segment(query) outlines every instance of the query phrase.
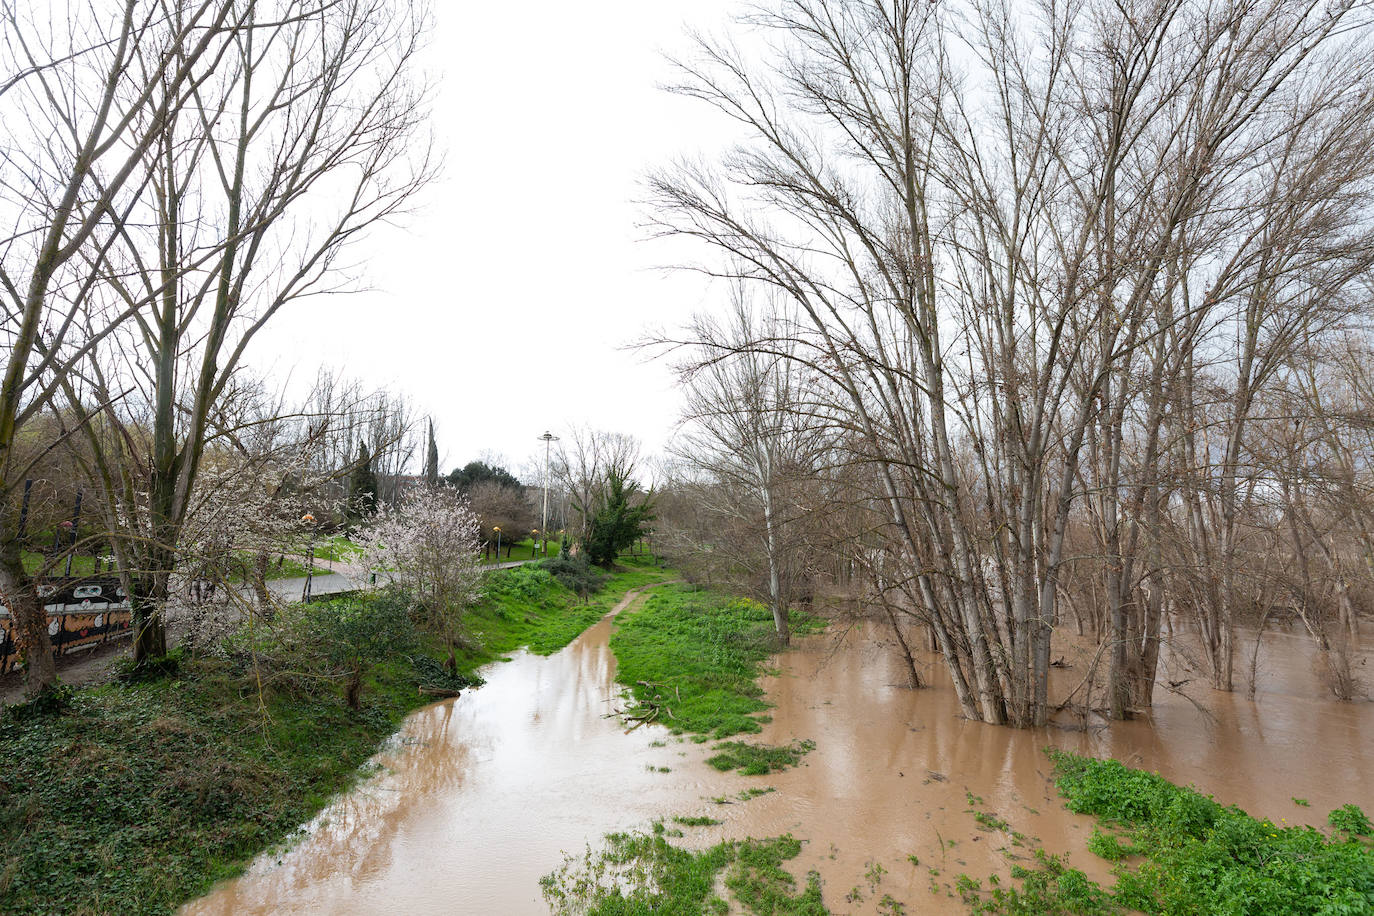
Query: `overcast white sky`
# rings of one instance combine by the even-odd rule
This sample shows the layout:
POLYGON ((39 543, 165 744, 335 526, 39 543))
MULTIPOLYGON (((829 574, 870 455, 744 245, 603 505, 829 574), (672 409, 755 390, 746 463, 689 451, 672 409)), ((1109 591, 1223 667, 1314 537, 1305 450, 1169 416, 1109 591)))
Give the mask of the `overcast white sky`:
POLYGON ((435 1, 435 29, 426 59, 439 81, 434 128, 446 156, 445 174, 420 199, 421 209, 404 229, 380 228, 360 249, 375 291, 305 302, 280 315, 256 344, 255 363, 275 374, 310 379, 320 364, 336 366, 372 384, 402 391, 435 420, 444 471, 489 451, 502 453, 516 470, 540 449, 537 435, 581 424, 638 435, 649 452, 661 451, 676 417, 678 402, 669 368, 620 349, 650 326, 673 327, 718 302, 699 277, 655 270, 674 256, 667 244, 643 241, 636 200, 644 171, 675 156, 719 148, 730 126, 701 104, 673 97, 658 87, 670 74, 662 53, 685 49, 687 25, 715 32, 726 30, 735 0, 607 0, 576 4, 543 0, 518 4, 435 1))

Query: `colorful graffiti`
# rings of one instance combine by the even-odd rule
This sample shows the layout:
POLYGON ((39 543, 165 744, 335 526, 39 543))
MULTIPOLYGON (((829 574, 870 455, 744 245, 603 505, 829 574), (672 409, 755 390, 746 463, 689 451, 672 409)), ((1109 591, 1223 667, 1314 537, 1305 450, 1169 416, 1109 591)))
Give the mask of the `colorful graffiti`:
MULTIPOLYGON (((55 654, 59 655, 102 643, 128 632, 131 625, 130 603, 117 577, 87 577, 50 580, 39 586, 39 595, 48 614, 48 630, 55 654)), ((0 596, 0 675, 23 665, 15 639, 12 617, 0 596)))

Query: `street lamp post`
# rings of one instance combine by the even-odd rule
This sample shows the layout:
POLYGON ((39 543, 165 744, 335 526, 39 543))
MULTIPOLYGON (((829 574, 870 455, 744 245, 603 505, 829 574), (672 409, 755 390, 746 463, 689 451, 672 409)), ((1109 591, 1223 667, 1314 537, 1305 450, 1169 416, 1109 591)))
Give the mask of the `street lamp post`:
POLYGON ((307 566, 307 575, 303 589, 302 602, 310 601, 313 575, 314 543, 316 532, 315 519, 313 514, 307 513, 300 519, 311 526, 310 533, 307 566))
POLYGON ((547 538, 548 516, 550 448, 552 440, 557 442, 559 438, 546 431, 540 438, 546 444, 546 451, 544 471, 544 488, 542 517, 540 530, 544 532, 543 543, 543 553, 547 558, 547 538))
POLYGON ((501 528, 495 525, 493 529, 497 535, 496 554, 496 563, 499 565, 501 561, 501 528))

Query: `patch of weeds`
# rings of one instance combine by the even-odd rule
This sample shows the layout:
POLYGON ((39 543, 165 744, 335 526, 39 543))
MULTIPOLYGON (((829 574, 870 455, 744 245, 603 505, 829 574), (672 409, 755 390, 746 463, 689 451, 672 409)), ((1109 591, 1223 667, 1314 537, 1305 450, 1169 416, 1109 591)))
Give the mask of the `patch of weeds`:
POLYGON ((1080 871, 1068 867, 1059 858, 1036 850, 1039 867, 1032 869, 1014 866, 1011 875, 1022 882, 1020 888, 1003 888, 992 883, 985 898, 980 882, 962 875, 956 881, 961 899, 976 913, 1001 914, 1008 916, 1042 916, 1046 914, 1065 914, 1069 916, 1112 916, 1120 912, 1109 894, 1089 879, 1080 871))
POLYGON ((1135 847, 1121 844, 1120 837, 1115 834, 1102 832, 1095 827, 1087 842, 1088 849, 1096 855, 1109 861, 1119 861, 1136 853, 1135 847))
POLYGON ((1374 834, 1374 827, 1369 818, 1359 807, 1352 803, 1345 805, 1330 812, 1327 820, 1333 829, 1351 836, 1369 837, 1374 834))
POLYGON ((60 681, 36 697, 21 703, 14 704, 0 709, 5 716, 16 722, 22 722, 49 717, 59 716, 69 710, 76 695, 74 689, 60 681))
POLYGON ((716 796, 710 800, 719 805, 731 804, 737 801, 742 802, 746 802, 762 795, 771 793, 776 791, 775 787, 752 787, 744 789, 732 797, 722 796, 716 796))
POLYGON ((885 913, 889 916, 905 916, 906 912, 905 904, 895 899, 889 894, 884 894, 877 904, 877 908, 880 913, 885 913))
POLYGON ((707 816, 673 816, 673 822, 683 826, 692 827, 702 827, 719 825, 723 821, 707 816))
POLYGON ((131 656, 120 658, 111 667, 116 680, 126 684, 133 684, 177 677, 185 657, 183 649, 178 647, 161 656, 147 659, 136 665, 131 656))
POLYGON ((766 840, 746 840, 738 844, 737 860, 726 876, 725 883, 748 913, 782 916, 828 916, 829 911, 823 904, 819 873, 813 870, 808 872, 804 889, 796 893, 796 879, 782 867, 782 862, 796 857, 801 849, 801 842, 788 835, 766 840))
POLYGON ((1373 832, 1368 817, 1353 804, 1332 811, 1330 837, 1310 827, 1279 826, 1147 772, 1131 769, 1114 760, 1098 760, 1050 750, 1057 785, 1070 811, 1093 816, 1116 829, 1111 834, 1095 829, 1087 844, 1094 853, 1117 862, 1115 889, 1107 890, 1042 850, 1035 850, 1036 867, 1012 866, 1012 876, 1021 882, 1020 888, 983 890, 970 883, 961 885, 975 912, 1006 914, 1068 913, 1089 916, 1134 911, 1172 916, 1325 914, 1374 912, 1374 846, 1365 837, 1373 832), (1130 868, 1121 860, 1136 855, 1144 860, 1130 868))
POLYGON ((727 841, 697 853, 668 844, 661 823, 657 823, 653 833, 619 833, 608 836, 603 851, 588 850, 581 858, 570 857, 561 868, 540 880, 545 899, 556 916, 650 916, 695 916, 699 914, 725 915, 730 905, 714 893, 718 878, 724 873, 724 885, 746 913, 773 916, 829 916, 822 900, 819 875, 812 871, 799 892, 796 880, 781 864, 799 855, 801 843, 789 835, 763 840, 727 841))
POLYGON ((974 819, 979 825, 980 829, 987 831, 1006 830, 1010 829, 1010 823, 994 814, 987 812, 978 811, 974 813, 974 819))
POLYGON ((561 554, 539 562, 539 567, 555 577, 562 586, 585 600, 589 596, 598 592, 605 586, 608 576, 598 568, 592 566, 584 553, 574 556, 561 554))
POLYGON ((764 775, 798 765, 803 756, 815 748, 815 742, 808 740, 799 740, 785 746, 774 746, 733 741, 716 745, 716 754, 706 760, 709 765, 720 771, 740 770, 743 775, 764 775))
POLYGON ((1310 802, 1308 799, 1296 797, 1292 797, 1292 802, 1296 805, 1304 807, 1310 807, 1310 802))

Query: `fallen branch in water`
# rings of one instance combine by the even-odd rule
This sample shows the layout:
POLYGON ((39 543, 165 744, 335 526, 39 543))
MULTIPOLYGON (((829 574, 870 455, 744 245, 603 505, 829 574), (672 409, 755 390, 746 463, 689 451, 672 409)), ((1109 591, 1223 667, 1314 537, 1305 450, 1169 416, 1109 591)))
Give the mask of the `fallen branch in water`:
MULTIPOLYGON (((670 719, 675 719, 670 707, 663 702, 661 693, 655 693, 651 699, 637 701, 634 706, 621 709, 614 709, 611 713, 605 714, 603 718, 615 717, 634 724, 625 730, 627 734, 641 726, 655 721, 661 713, 670 719)), ((651 690, 663 690, 662 685, 639 680, 638 684, 651 690)), ((680 702, 680 692, 674 687, 675 695, 680 702)))

